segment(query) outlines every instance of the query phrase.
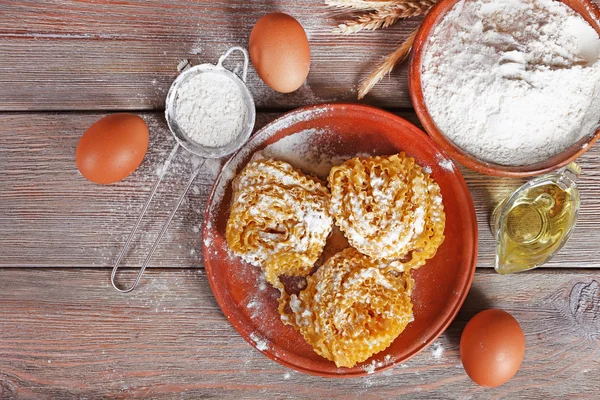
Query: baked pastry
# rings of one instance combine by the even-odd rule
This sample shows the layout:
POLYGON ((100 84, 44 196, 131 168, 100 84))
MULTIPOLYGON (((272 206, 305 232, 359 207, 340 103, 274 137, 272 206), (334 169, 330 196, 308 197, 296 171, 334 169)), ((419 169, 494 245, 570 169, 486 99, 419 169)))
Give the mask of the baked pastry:
POLYGON ((391 260, 403 259, 406 268, 417 268, 434 255, 444 238, 445 218, 439 185, 411 158, 402 153, 386 157, 356 157, 331 170, 328 179, 331 192, 331 212, 337 225, 344 233, 351 245, 364 254, 376 259, 391 260))
POLYGON ((235 179, 233 185, 234 191, 230 215, 226 227, 226 236, 227 242, 233 253, 240 256, 249 263, 262 268, 269 283, 281 290, 282 286, 278 278, 280 275, 299 276, 307 276, 322 252, 327 238, 332 228, 332 218, 329 213, 329 193, 326 187, 315 178, 305 175, 285 162, 270 159, 256 158, 248 163, 235 179))
POLYGON ((337 367, 351 367, 358 363, 387 348, 405 328, 412 319, 412 305, 410 297, 414 283, 408 272, 385 271, 381 264, 350 247, 333 256, 320 267, 315 274, 307 278, 308 287, 297 295, 291 295, 290 305, 293 313, 293 324, 318 354, 334 362, 337 367))

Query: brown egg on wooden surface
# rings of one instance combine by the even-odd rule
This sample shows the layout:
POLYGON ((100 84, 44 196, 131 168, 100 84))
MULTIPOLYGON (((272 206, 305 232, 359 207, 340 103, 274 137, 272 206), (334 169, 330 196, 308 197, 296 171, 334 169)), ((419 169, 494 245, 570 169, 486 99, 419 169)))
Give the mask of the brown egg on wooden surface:
POLYGON ((507 312, 497 309, 489 309, 479 313, 470 320, 463 331, 460 342, 460 356, 465 370, 470 378, 479 385, 489 387, 497 387, 509 381, 517 372, 523 360, 525 351, 525 340, 523 332, 517 320, 507 312))
POLYGON ((145 121, 137 115, 126 113, 117 113, 102 118, 87 129, 80 139, 76 151, 76 165, 83 176, 94 183, 107 184, 118 182, 133 173, 142 162, 147 150, 149 141, 149 132, 145 121))
POLYGON ((310 47, 306 33, 301 25, 295 18, 283 13, 272 13, 264 16, 253 27, 250 37, 250 56, 253 64, 258 74, 267 85, 276 91, 283 93, 290 93, 300 88, 308 76, 310 65, 310 47))

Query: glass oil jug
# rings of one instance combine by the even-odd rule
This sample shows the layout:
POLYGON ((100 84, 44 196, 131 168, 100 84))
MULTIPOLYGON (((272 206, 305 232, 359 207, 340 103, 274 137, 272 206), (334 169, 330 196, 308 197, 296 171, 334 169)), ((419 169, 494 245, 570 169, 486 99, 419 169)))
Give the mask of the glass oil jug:
POLYGON ((498 205, 492 215, 491 223, 496 242, 495 270, 502 275, 529 270, 538 267, 550 260, 552 256, 558 252, 566 242, 571 234, 576 222, 580 204, 579 192, 575 181, 581 170, 577 164, 571 163, 566 167, 555 172, 538 177, 526 183, 498 205))

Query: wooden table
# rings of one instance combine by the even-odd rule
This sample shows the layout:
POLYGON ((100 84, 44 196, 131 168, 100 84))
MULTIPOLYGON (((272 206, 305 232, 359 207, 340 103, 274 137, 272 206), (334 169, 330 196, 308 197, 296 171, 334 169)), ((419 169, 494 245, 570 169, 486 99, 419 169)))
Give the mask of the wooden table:
MULTIPOLYGON (((259 109, 257 129, 287 109, 313 103, 354 100, 356 83, 421 21, 405 21, 388 30, 341 37, 329 33, 338 18, 316 0, 246 1, 242 0, 188 1, 127 0, 118 2, 70 0, 40 1, 0 1, 0 398, 159 398, 399 398, 533 398, 596 397, 600 386, 600 276, 599 251, 600 147, 596 146, 580 159, 584 172, 580 184, 583 202, 579 222, 571 240, 554 260, 538 270, 514 276, 500 276, 493 271, 493 240, 487 225, 492 206, 521 181, 488 177, 463 169, 476 205, 480 236, 478 268, 469 297, 454 323, 436 342, 436 351, 427 349, 409 361, 383 373, 355 379, 325 379, 297 373, 267 359, 238 336, 214 302, 202 265, 200 225, 204 203, 220 163, 207 165, 174 220, 138 290, 128 295, 117 293, 109 284, 110 267, 123 243, 172 143, 161 110, 179 61, 214 62, 230 45, 246 46, 252 25, 261 15, 278 9, 296 16, 307 30, 314 55, 309 80, 298 92, 284 96, 268 89, 251 69, 248 82, 259 109), (93 185, 78 174, 73 155, 80 134, 99 117, 118 110, 130 110, 142 115, 151 128, 151 147, 143 165, 130 177, 112 186, 93 185), (463 326, 477 312, 494 306, 512 312, 524 329, 527 344, 526 359, 516 377, 499 389, 483 389, 471 383, 461 366, 457 347, 463 326)), ((189 161, 178 159, 143 228, 142 242, 126 263, 137 266, 189 171, 189 161)), ((405 66, 378 85, 366 101, 416 121, 407 91, 405 66)))

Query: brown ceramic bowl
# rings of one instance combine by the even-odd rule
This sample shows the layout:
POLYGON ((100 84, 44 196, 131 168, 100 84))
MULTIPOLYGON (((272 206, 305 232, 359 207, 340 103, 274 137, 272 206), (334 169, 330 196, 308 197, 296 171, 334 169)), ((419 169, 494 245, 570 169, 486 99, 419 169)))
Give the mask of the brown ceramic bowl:
MULTIPOLYGON (((482 173, 490 175, 512 177, 527 177, 541 174, 565 166, 587 151, 600 137, 600 129, 590 136, 586 136, 562 152, 544 161, 524 166, 505 166, 477 159, 457 146, 440 131, 428 111, 424 98, 421 81, 421 66, 424 54, 426 50, 429 37, 435 27, 459 0, 440 0, 429 12, 422 24, 416 36, 411 55, 409 70, 409 85, 411 98, 416 112, 427 133, 439 146, 456 160, 467 167, 482 173)), ((561 0, 568 6, 578 13, 600 34, 600 9, 590 0, 561 0)))
MULTIPOLYGON (((260 130, 248 143, 227 161, 216 181, 208 201, 204 217, 203 236, 204 240, 203 253, 207 276, 216 301, 231 324, 251 345, 273 360, 301 372, 330 377, 347 377, 365 375, 372 365, 377 372, 405 361, 432 343, 446 328, 454 318, 468 293, 475 270, 477 254, 477 223, 471 196, 460 172, 427 135, 408 121, 387 112, 369 106, 336 104, 311 106, 288 113, 260 130), (277 302, 279 292, 266 283, 259 268, 253 267, 230 253, 225 237, 225 229, 228 217, 232 192, 231 182, 236 172, 245 166, 254 153, 284 138, 306 144, 333 159, 350 158, 357 154, 388 155, 403 151, 415 158, 420 165, 431 167, 431 175, 440 185, 446 216, 445 239, 434 258, 413 273, 416 284, 412 296, 414 307, 414 320, 389 348, 354 368, 337 368, 334 363, 316 354, 297 331, 281 322, 277 302), (317 129, 321 132, 310 141, 300 133, 308 129, 317 129)), ((293 160, 302 154, 291 148, 281 159, 293 160)), ((336 252, 331 240, 325 250, 328 254, 336 252)))

